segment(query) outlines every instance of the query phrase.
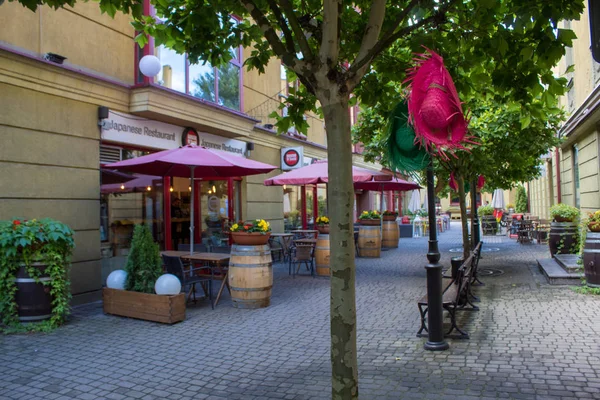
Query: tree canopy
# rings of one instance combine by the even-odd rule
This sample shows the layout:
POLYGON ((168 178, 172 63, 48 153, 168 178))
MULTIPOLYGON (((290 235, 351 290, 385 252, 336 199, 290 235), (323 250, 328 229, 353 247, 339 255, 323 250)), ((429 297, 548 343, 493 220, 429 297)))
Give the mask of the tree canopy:
MULTIPOLYGON (((398 99, 397 82, 402 82, 413 52, 421 52, 424 44, 446 57, 451 74, 457 78, 457 88, 464 100, 477 97, 503 104, 508 99, 518 100, 521 107, 518 119, 523 128, 527 126, 527 113, 533 114, 535 100, 549 101, 564 90, 565 82, 554 77, 550 69, 559 60, 574 37, 573 31, 557 29, 560 19, 577 19, 583 9, 583 0, 557 0, 549 2, 534 0, 364 0, 350 1, 336 0, 152 0, 161 21, 151 16, 143 16, 142 2, 134 0, 100 0, 100 8, 113 16, 118 9, 133 15, 139 43, 144 45, 147 41, 146 35, 153 35, 158 43, 188 54, 190 61, 205 60, 216 66, 229 61, 231 47, 241 45, 252 49, 245 66, 263 71, 266 64, 276 57, 303 83, 288 99, 288 117, 298 129, 306 129, 301 117, 306 111, 320 109, 324 116, 327 133, 330 202, 337 205, 329 210, 331 223, 331 316, 332 397, 336 399, 358 399, 358 372, 356 358, 355 270, 352 220, 354 195, 351 172, 352 163, 349 109, 352 94, 366 107, 375 107, 378 102, 392 106, 398 99), (232 15, 241 17, 240 24, 230 20, 232 15)), ((63 4, 73 4, 74 0, 18 0, 32 9, 42 3, 57 7, 63 4)))

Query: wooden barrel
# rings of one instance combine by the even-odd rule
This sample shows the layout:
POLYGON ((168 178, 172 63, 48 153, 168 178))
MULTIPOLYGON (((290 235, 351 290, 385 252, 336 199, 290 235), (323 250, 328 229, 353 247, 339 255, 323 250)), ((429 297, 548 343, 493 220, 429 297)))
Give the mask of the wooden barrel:
POLYGON ((45 320, 51 318, 52 308, 52 298, 49 283, 53 280, 44 272, 47 266, 42 263, 33 263, 32 266, 40 271, 39 283, 34 280, 28 273, 25 266, 21 266, 15 278, 17 291, 15 295, 19 320, 23 322, 28 322, 45 320), (45 281, 46 285, 41 284, 45 281))
POLYGON ((273 276, 271 252, 269 244, 255 246, 234 244, 231 250, 231 255, 229 264, 228 281, 230 286, 233 306, 237 308, 253 309, 266 307, 270 305, 271 290, 273 283, 273 276))
POLYGON ((552 222, 548 241, 551 255, 560 254, 576 254, 579 249, 577 248, 578 236, 578 227, 576 223, 572 222, 552 222))
POLYGON ((319 234, 316 245, 315 254, 316 271, 317 275, 324 276, 330 276, 330 241, 329 234, 319 234))
POLYGON ((398 225, 396 221, 385 221, 384 219, 382 227, 382 247, 391 248, 397 248, 399 239, 399 229, 398 225))
POLYGON ((358 244, 359 256, 364 257, 380 257, 381 247, 381 228, 379 225, 375 226, 367 226, 361 225, 359 228, 359 233, 358 244))
POLYGON ((587 235, 583 252, 583 262, 586 281, 588 286, 596 287, 600 287, 600 233, 596 233, 588 232, 587 235))

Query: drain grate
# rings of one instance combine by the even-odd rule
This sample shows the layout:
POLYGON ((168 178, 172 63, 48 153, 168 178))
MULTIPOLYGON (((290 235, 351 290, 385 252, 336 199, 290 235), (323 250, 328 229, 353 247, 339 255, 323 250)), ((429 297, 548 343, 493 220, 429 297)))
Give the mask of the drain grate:
MULTIPOLYGON (((500 248, 496 247, 482 247, 481 253, 497 252, 500 251, 500 248)), ((448 251, 450 252, 461 253, 463 252, 463 248, 461 247, 459 248, 453 248, 448 251)))
POLYGON ((492 268, 482 268, 478 269, 478 275, 482 277, 490 277, 499 276, 504 274, 504 271, 500 269, 492 268))

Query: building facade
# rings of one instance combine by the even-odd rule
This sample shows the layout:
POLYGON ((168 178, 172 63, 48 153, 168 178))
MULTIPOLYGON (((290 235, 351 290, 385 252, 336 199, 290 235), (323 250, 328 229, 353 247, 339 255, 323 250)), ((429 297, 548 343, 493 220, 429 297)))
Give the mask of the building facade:
MULTIPOLYGON (((303 164, 327 158, 325 122, 312 113, 306 116, 310 126, 306 136, 292 130, 277 136, 269 116, 284 100, 289 83, 283 78, 280 61, 272 60, 263 75, 241 68, 248 50, 232 49, 235 56, 228 66, 214 68, 210 65, 190 64, 186 57, 151 42, 141 50, 134 41, 135 34, 128 16, 118 13, 114 18, 101 14, 97 3, 83 3, 57 10, 44 6, 34 13, 17 3, 7 2, 0 6, 0 171, 0 219, 52 217, 66 223, 75 230, 76 248, 72 259, 71 284, 75 304, 99 299, 106 273, 124 265, 133 224, 147 223, 163 249, 185 242, 191 206, 198 210, 198 240, 220 240, 223 226, 230 220, 266 218, 275 231, 283 231, 299 207, 301 188, 264 187, 263 179, 283 172, 278 168, 269 175, 196 181, 199 203, 190 205, 191 181, 182 178, 141 176, 122 182, 116 181, 101 165, 188 143, 196 143, 277 166, 281 165, 282 148, 299 147, 303 149, 303 164), (139 60, 150 53, 161 60, 161 70, 155 78, 144 77, 139 70, 139 60), (165 213, 171 216, 171 243, 165 240, 165 213)), ((308 188, 308 206, 318 213, 326 199, 325 187, 308 188)), ((355 165, 377 169, 381 166, 367 164, 355 153, 355 165)), ((153 12, 147 1, 146 12, 153 12)))
POLYGON ((561 106, 568 112, 568 119, 563 125, 558 133, 563 142, 541 161, 542 174, 540 178, 528 183, 528 192, 530 212, 543 218, 549 218, 548 208, 553 204, 564 203, 580 208, 583 213, 600 209, 600 130, 599 126, 600 118, 600 64, 592 57, 592 49, 589 10, 585 9, 579 21, 561 21, 562 28, 572 29, 577 35, 572 48, 567 48, 566 52, 555 74, 569 78, 569 89, 566 95, 561 98, 561 106), (567 67, 574 65, 574 71, 570 72, 567 67))

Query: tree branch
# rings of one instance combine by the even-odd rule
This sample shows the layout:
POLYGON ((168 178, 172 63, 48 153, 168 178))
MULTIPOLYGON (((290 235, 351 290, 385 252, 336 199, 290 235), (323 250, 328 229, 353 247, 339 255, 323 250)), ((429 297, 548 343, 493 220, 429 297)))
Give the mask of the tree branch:
POLYGON ((294 7, 289 0, 279 0, 279 2, 284 11, 286 16, 295 35, 305 60, 310 61, 314 60, 314 55, 311 50, 307 40, 295 14, 294 7))
POLYGON ((337 65, 339 54, 339 3, 335 0, 323 0, 323 15, 322 36, 321 47, 319 53, 319 57, 322 64, 324 66, 328 73, 331 68, 337 65))
POLYGON ((277 20, 284 35, 286 39, 286 46, 289 52, 295 54, 296 50, 294 44, 294 39, 292 33, 289 28, 282 13, 277 4, 276 0, 267 0, 268 3, 273 13, 277 20))
MULTIPOLYGON (((445 15, 445 13, 459 0, 451 0, 441 7, 435 12, 427 18, 421 20, 413 25, 407 26, 386 37, 382 37, 370 50, 364 57, 351 66, 347 73, 349 77, 349 81, 352 87, 358 83, 362 77, 358 73, 362 68, 366 66, 380 53, 388 47, 399 38, 408 34, 434 21, 440 21, 445 15)), ((401 15, 408 14, 408 10, 401 15)), ((390 32, 389 29, 386 34, 390 32)))
POLYGON ((258 25, 277 56, 281 58, 284 63, 289 64, 284 60, 290 56, 295 59, 295 53, 289 54, 280 40, 278 35, 266 17, 253 0, 240 0, 241 3, 247 10, 258 25))
MULTIPOLYGON (((355 60, 362 60, 368 53, 376 43, 379 37, 386 12, 385 8, 386 0, 374 0, 372 3, 368 22, 362 40, 360 48, 355 60)), ((368 67, 368 64, 366 64, 356 71, 356 74, 362 77, 368 67)))

